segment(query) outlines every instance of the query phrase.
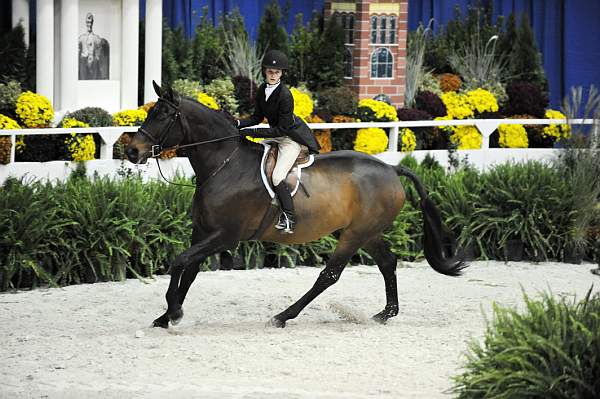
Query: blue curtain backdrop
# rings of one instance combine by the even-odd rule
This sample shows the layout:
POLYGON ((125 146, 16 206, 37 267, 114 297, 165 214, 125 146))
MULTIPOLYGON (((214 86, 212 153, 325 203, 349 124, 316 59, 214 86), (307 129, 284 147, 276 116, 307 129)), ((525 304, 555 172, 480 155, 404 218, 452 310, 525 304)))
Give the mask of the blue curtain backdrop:
MULTIPOLYGON (((588 88, 592 84, 600 88, 600 6, 600 0, 490 0, 493 4, 494 16, 526 12, 530 18, 538 46, 542 54, 544 67, 549 82, 551 106, 558 107, 564 96, 568 94, 570 87, 581 85, 588 88)), ((464 14, 468 5, 478 3, 474 0, 449 1, 439 0, 409 0, 409 29, 414 30, 422 20, 425 24, 433 17, 436 24, 444 24, 453 18, 455 7, 459 6, 464 14)))
MULTIPOLYGON (((593 84, 600 88, 600 17, 600 0, 490 0, 493 4, 495 16, 526 12, 530 17, 539 49, 542 53, 544 66, 549 82, 552 106, 557 107, 572 86, 580 85, 587 87, 593 84)), ((202 8, 207 6, 209 17, 216 23, 221 14, 239 8, 251 38, 256 37, 259 20, 265 8, 272 0, 163 0, 163 9, 165 18, 171 26, 183 25, 186 34, 191 36, 202 15, 202 8)), ((414 30, 422 20, 425 24, 433 17, 436 25, 445 24, 453 18, 455 6, 459 6, 464 13, 468 5, 477 3, 478 0, 409 0, 409 29, 414 30)), ((322 11, 324 0, 293 1, 289 0, 278 0, 282 9, 288 9, 286 23, 289 33, 293 28, 296 13, 303 13, 305 23, 309 20, 313 10, 322 11)), ((140 0, 143 14, 145 0, 140 0)))

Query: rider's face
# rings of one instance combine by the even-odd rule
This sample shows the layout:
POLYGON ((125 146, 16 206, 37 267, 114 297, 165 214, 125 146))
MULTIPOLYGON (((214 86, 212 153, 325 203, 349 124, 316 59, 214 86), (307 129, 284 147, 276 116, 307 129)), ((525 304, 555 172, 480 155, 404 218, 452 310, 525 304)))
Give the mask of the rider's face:
POLYGON ((269 68, 265 69, 266 80, 268 84, 276 84, 281 78, 282 74, 282 70, 269 68))

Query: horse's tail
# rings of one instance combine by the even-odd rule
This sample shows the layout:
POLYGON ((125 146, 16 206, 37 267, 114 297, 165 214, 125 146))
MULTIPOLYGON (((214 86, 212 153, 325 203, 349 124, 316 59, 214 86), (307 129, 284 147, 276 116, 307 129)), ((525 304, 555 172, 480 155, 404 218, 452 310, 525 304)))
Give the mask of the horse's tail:
POLYGON ((416 175, 410 170, 399 164, 395 168, 398 175, 407 177, 413 182, 420 197, 419 205, 423 213, 423 220, 424 236, 423 241, 425 258, 433 269, 442 274, 454 276, 460 275, 462 269, 468 266, 464 261, 464 257, 461 250, 457 255, 448 258, 444 254, 444 244, 449 242, 442 228, 442 222, 440 212, 433 202, 429 199, 426 189, 416 175))

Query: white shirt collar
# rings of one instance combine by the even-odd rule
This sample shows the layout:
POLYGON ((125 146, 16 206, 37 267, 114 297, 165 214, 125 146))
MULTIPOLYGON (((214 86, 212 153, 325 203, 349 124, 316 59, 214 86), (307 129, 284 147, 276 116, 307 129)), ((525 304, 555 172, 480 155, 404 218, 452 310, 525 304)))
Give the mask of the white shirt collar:
POLYGON ((268 100, 268 99, 273 92, 281 83, 281 81, 279 81, 279 82, 273 85, 266 83, 265 94, 265 101, 268 100))

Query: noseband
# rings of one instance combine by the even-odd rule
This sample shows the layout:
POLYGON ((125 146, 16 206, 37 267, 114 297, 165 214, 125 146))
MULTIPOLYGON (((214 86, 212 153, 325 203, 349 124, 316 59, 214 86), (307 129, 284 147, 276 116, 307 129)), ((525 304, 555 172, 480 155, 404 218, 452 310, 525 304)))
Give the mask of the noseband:
MULTIPOLYGON (((162 152, 211 143, 227 140, 233 138, 241 138, 240 134, 226 136, 224 137, 181 145, 181 144, 166 148, 162 147, 172 127, 178 120, 182 120, 184 116, 177 105, 160 97, 159 101, 163 101, 176 110, 171 118, 162 139, 158 139, 145 129, 141 127, 137 131, 145 136, 153 143, 158 143, 151 146, 150 157, 156 159, 160 174, 164 180, 171 184, 182 186, 194 187, 198 190, 211 178, 217 174, 229 163, 240 147, 236 146, 234 150, 229 155, 217 168, 210 173, 207 179, 200 185, 190 185, 171 182, 164 176, 160 167, 159 158, 162 152)), ((186 131, 184 125, 181 126, 183 134, 182 140, 184 140, 186 136, 186 131)))
MULTIPOLYGON (((207 140, 184 145, 178 144, 174 146, 163 148, 164 142, 168 136, 171 129, 178 120, 181 121, 184 117, 179 108, 179 107, 172 102, 162 98, 158 101, 163 101, 173 108, 176 109, 161 139, 154 136, 141 126, 138 130, 138 132, 147 137, 153 144, 149 152, 151 158, 158 158, 164 151, 177 150, 183 148, 195 146, 227 140, 233 138, 240 138, 239 134, 227 136, 215 139, 207 140)), ((184 140, 187 132, 183 125, 181 126, 183 133, 182 141, 184 140)))

